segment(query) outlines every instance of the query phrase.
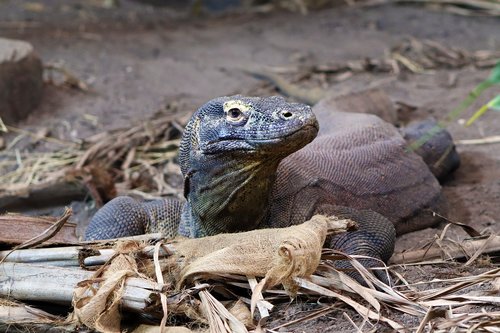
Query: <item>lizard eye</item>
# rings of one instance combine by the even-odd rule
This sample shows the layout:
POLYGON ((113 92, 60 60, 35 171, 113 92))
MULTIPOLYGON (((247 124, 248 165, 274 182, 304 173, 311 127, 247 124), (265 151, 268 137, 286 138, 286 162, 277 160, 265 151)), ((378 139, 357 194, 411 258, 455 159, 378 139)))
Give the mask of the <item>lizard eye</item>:
POLYGON ((240 109, 236 108, 231 108, 231 109, 227 111, 227 120, 233 122, 238 122, 243 119, 244 115, 242 111, 240 109))

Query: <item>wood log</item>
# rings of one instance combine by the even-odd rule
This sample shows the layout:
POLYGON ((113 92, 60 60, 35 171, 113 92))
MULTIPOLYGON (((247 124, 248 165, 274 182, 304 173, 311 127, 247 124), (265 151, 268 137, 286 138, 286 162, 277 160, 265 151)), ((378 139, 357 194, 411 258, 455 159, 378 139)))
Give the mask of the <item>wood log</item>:
POLYGON ((21 187, 13 190, 0 189, 0 212, 4 212, 10 210, 20 207, 37 207, 49 205, 59 204, 61 205, 68 204, 73 200, 81 200, 88 194, 88 190, 81 183, 67 181, 63 179, 58 179, 38 184, 21 187))
POLYGON ((391 264, 406 264, 418 262, 448 259, 475 258, 480 254, 489 253, 500 251, 500 236, 490 236, 489 238, 465 240, 460 243, 445 242, 440 246, 435 245, 431 248, 395 253, 391 258, 389 262, 391 264))

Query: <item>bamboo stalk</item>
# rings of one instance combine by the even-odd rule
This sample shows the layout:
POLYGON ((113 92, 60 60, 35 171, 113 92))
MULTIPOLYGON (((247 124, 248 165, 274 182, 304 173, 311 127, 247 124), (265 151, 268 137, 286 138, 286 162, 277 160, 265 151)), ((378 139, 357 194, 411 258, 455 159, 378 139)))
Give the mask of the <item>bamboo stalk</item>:
MULTIPOLYGON (((0 258, 3 262, 20 263, 25 263, 64 267, 68 267, 72 266, 76 267, 80 266, 79 256, 87 251, 91 255, 83 259, 84 266, 94 266, 103 264, 116 254, 116 251, 112 249, 105 249, 95 250, 80 246, 74 246, 72 247, 49 248, 35 249, 31 249, 8 251, 0 251, 0 258)), ((165 244, 166 249, 160 249, 160 257, 165 257, 175 252, 174 246, 170 244, 165 244)), ((140 252, 145 256, 149 258, 153 258, 153 252, 154 246, 147 246, 140 252)))
MULTIPOLYGON (((93 278, 94 272, 71 268, 55 267, 18 263, 3 263, 0 267, 0 296, 23 301, 40 301, 70 305, 73 297, 73 291, 79 282, 93 278)), ((151 298, 152 294, 161 292, 164 287, 152 281, 136 278, 131 278, 126 281, 122 302, 122 305, 128 310, 137 312, 144 311, 151 298)))
POLYGON ((36 265, 19 263, 3 263, 0 267, 0 295, 4 297, 9 297, 20 300, 43 301, 57 303, 70 304, 72 299, 73 291, 79 281, 90 279, 93 276, 94 272, 68 268, 56 267, 48 267, 36 265))
MULTIPOLYGON (((93 266, 103 264, 116 254, 116 251, 110 248, 104 249, 97 249, 96 247, 108 243, 112 244, 118 240, 123 241, 129 240, 138 241, 148 241, 162 239, 160 232, 155 234, 141 235, 117 239, 95 241, 81 242, 82 246, 72 246, 36 249, 28 249, 4 251, 0 251, 0 262, 34 263, 53 266, 80 266, 80 257, 83 256, 83 264, 86 266, 93 266)), ((332 234, 342 232, 353 229, 357 225, 353 221, 346 219, 336 220, 332 219, 327 222, 328 228, 328 233, 332 234)), ((164 257, 176 252, 175 241, 172 243, 167 243, 162 246, 159 251, 159 256, 164 257)), ((144 247, 141 251, 143 255, 149 258, 153 258, 154 250, 154 245, 144 247)))
POLYGON ((75 246, 73 247, 42 248, 40 249, 29 249, 10 251, 0 251, 0 260, 7 262, 36 263, 42 262, 59 261, 73 261, 78 260, 79 252, 84 248, 75 246))

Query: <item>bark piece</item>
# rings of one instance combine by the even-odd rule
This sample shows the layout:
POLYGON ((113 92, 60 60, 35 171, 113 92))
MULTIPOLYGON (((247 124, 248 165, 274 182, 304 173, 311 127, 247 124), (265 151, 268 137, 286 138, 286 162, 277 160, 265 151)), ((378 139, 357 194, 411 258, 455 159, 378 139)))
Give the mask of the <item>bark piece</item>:
MULTIPOLYGON (((27 241, 39 235, 54 224, 57 220, 57 218, 45 217, 34 217, 8 214, 6 215, 0 215, 0 243, 13 244, 19 244, 27 241)), ((48 244, 74 244, 78 242, 78 240, 75 234, 75 224, 65 224, 57 234, 46 242, 48 244)))

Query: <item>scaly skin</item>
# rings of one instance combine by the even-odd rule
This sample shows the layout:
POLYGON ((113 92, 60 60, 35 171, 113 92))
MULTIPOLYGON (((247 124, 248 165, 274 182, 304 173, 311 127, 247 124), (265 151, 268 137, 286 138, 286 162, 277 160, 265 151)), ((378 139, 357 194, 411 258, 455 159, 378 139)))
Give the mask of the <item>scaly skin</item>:
POLYGON ((191 237, 197 237, 225 232, 245 231, 254 229, 261 225, 269 207, 271 192, 279 162, 287 156, 303 147, 314 139, 318 131, 318 123, 310 107, 302 104, 288 103, 278 96, 265 99, 236 96, 218 98, 206 104, 195 113, 187 125, 181 142, 179 158, 182 172, 185 178, 185 195, 187 202, 182 214, 180 234, 191 237), (240 119, 232 118, 233 111, 238 114, 240 119))
POLYGON ((179 158, 182 173, 184 177, 184 193, 186 200, 181 214, 180 205, 166 204, 162 200, 144 205, 136 202, 130 198, 122 197, 115 198, 96 213, 85 234, 85 239, 104 239, 160 231, 169 236, 179 233, 189 237, 198 237, 220 233, 251 230, 264 225, 272 199, 270 197, 278 165, 282 159, 303 147, 314 139, 318 131, 318 123, 309 106, 296 103, 288 103, 281 97, 257 98, 235 96, 217 98, 207 103, 194 113, 185 129, 180 146, 179 158), (159 214, 167 217, 158 219, 159 214))
MULTIPOLYGON (((413 224, 408 222, 426 207, 431 207, 440 200, 440 186, 421 158, 414 153, 405 151, 405 141, 394 127, 371 115, 334 113, 326 108, 316 110, 327 131, 310 144, 318 132, 318 122, 309 105, 290 103, 279 97, 258 98, 232 96, 214 99, 203 106, 194 114, 185 129, 180 147, 179 161, 185 180, 184 188, 186 200, 181 212, 181 205, 159 201, 144 205, 123 197, 115 198, 95 215, 86 233, 86 239, 104 239, 160 230, 172 237, 177 231, 183 236, 198 237, 226 232, 235 232, 267 227, 284 227, 303 222, 317 213, 330 214, 352 218, 360 224, 359 231, 328 239, 328 246, 352 254, 363 254, 387 261, 392 254, 396 235, 394 224, 400 233, 424 227, 435 223, 426 217, 413 224), (388 219, 378 213, 384 213, 388 219)), ((365 266, 373 266, 378 264, 368 261, 365 266)))

